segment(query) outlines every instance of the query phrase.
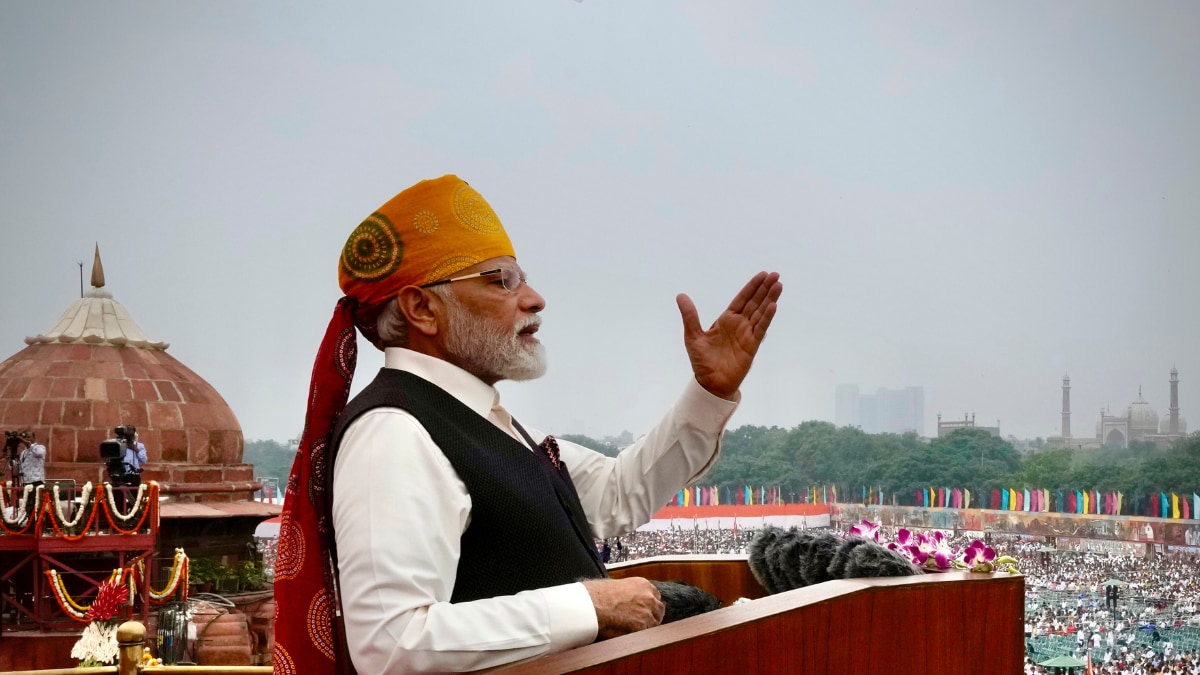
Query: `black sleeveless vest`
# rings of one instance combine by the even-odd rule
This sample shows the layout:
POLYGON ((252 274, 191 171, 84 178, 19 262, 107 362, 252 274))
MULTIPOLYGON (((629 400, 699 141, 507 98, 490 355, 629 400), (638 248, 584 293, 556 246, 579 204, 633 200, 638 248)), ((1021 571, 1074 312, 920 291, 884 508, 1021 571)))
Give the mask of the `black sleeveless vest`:
POLYGON ((463 602, 608 576, 594 545, 592 534, 565 464, 556 470, 547 457, 517 441, 436 385, 405 371, 383 367, 376 379, 351 401, 338 420, 332 439, 333 454, 328 464, 331 468, 345 429, 363 413, 382 406, 405 409, 421 423, 450 462, 472 497, 471 521, 461 538, 461 552, 451 602, 463 602))

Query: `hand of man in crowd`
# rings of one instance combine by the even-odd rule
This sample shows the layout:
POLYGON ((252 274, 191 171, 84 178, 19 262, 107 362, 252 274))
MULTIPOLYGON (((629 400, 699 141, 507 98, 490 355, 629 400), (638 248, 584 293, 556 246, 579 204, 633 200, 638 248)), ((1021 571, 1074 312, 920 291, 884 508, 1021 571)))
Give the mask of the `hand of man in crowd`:
POLYGON ((631 577, 622 579, 603 579, 584 581, 583 585, 588 591, 596 611, 599 625, 598 640, 603 640, 659 625, 666 611, 657 588, 644 578, 631 577))
POLYGON ((701 327, 697 310, 691 299, 684 293, 676 297, 684 325, 684 343, 698 383, 711 393, 725 399, 730 399, 736 394, 750 367, 776 311, 776 302, 782 291, 778 273, 760 272, 749 281, 706 332, 701 327))

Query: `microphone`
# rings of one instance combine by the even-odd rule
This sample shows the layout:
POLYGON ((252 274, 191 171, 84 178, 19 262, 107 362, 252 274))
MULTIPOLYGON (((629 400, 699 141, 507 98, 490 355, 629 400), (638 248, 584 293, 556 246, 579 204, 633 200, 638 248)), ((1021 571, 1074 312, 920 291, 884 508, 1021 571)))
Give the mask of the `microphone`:
POLYGON ((664 624, 701 614, 721 608, 722 604, 719 599, 700 588, 678 581, 660 581, 650 580, 659 591, 665 610, 662 622, 664 624))
POLYGON ((794 527, 786 530, 773 526, 769 526, 756 534, 749 547, 748 564, 754 576, 770 595, 835 579, 910 576, 922 573, 920 569, 897 553, 872 540, 856 536, 841 538, 827 531, 800 530, 794 527))

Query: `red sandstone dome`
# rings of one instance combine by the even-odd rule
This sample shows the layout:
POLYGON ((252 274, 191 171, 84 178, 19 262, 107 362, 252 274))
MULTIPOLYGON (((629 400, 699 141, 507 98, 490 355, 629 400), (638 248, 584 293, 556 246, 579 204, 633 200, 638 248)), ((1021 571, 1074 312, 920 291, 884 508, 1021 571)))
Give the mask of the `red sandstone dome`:
POLYGON ((112 436, 115 425, 135 425, 150 457, 142 478, 161 482, 164 494, 200 494, 197 501, 225 501, 249 498, 252 490, 253 468, 241 463, 244 444, 242 430, 232 410, 210 384, 166 352, 168 344, 149 340, 126 311, 104 288, 103 272, 97 251, 90 292, 69 307, 57 324, 44 334, 26 338, 29 346, 0 363, 0 430, 31 428, 48 450, 46 473, 47 479, 74 479, 80 484, 104 479, 99 451, 100 442, 112 436))

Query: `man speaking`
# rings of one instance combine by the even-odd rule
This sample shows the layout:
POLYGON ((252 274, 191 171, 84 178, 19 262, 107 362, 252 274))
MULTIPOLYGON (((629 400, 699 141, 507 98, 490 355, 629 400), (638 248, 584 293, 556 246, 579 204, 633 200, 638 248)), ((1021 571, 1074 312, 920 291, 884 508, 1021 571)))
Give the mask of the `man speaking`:
POLYGON ((677 297, 692 374, 675 404, 644 438, 614 459, 527 428, 504 408, 494 385, 500 380, 530 380, 545 373, 545 354, 537 335, 545 302, 526 278, 499 218, 478 192, 454 175, 418 183, 387 202, 355 229, 342 250, 338 276, 343 292, 314 364, 305 429, 287 490, 276 570, 276 673, 388 673, 470 671, 548 654, 657 625, 665 611, 656 590, 645 578, 608 579, 593 539, 621 535, 648 521, 681 487, 699 478, 716 459, 721 431, 735 408, 739 390, 776 310, 782 287, 777 274, 759 273, 750 280, 708 330, 702 329, 695 306, 685 294, 677 297), (355 363, 356 327, 384 354, 385 366, 370 385, 346 405, 355 363))

